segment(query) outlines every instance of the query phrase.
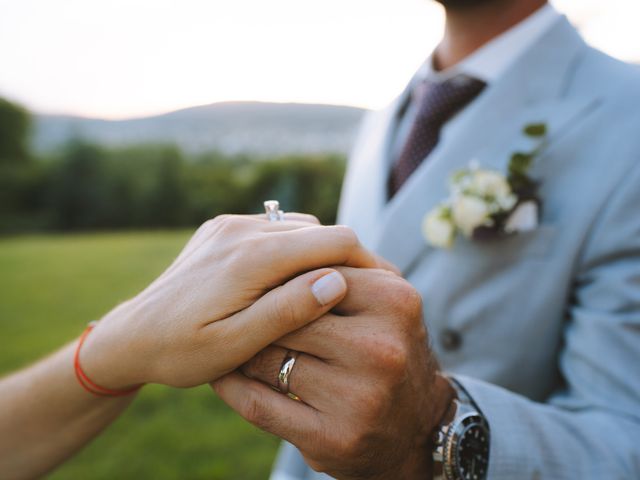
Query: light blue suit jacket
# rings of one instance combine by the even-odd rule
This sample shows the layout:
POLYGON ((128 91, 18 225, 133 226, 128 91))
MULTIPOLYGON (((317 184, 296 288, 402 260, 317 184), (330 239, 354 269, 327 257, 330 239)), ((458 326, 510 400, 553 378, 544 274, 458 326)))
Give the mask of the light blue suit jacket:
MULTIPOLYGON (((494 480, 513 479, 640 479, 640 70, 612 59, 586 45, 571 25, 563 18, 502 77, 461 113, 453 128, 445 128, 438 146, 391 201, 386 203, 385 189, 389 166, 388 150, 406 93, 387 109, 367 118, 348 169, 340 211, 340 221, 353 227, 366 245, 397 265, 424 297, 424 315, 434 349, 444 369, 460 378, 488 419, 492 433, 489 478, 494 480), (541 226, 535 231, 482 243, 459 239, 451 251, 428 248, 420 232, 423 215, 447 196, 448 175, 476 158, 482 166, 505 171, 511 153, 529 146, 520 129, 531 122, 547 122, 551 141, 543 157, 536 162, 532 174, 542 182, 540 194, 544 204, 541 226), (446 348, 438 341, 443 330, 458 331, 462 342, 458 349, 446 348)), ((308 469, 295 449, 285 445, 274 470, 283 478, 304 479, 327 478, 308 469)))

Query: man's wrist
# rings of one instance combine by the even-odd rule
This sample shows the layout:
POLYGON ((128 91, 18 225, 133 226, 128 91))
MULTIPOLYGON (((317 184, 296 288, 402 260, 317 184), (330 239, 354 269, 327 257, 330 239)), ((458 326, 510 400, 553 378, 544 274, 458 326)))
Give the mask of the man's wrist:
POLYGON ((435 374, 434 387, 434 393, 433 397, 434 401, 434 409, 429 430, 430 438, 433 444, 433 437, 436 430, 442 424, 446 421, 451 421, 455 412, 452 410, 453 402, 456 397, 456 392, 449 379, 439 373, 435 374))
POLYGON ((455 398, 455 391, 448 379, 436 372, 430 391, 425 396, 425 401, 429 403, 429 408, 424 409, 426 416, 423 420, 425 442, 417 446, 415 453, 416 458, 405 465, 412 464, 415 468, 410 473, 408 470, 403 478, 414 478, 422 480, 430 480, 433 476, 433 461, 432 452, 435 447, 435 434, 440 425, 446 419, 455 398), (415 473, 419 470, 419 475, 415 473))
MULTIPOLYGON (((405 480, 429 480, 433 478, 433 461, 432 452, 435 446, 434 434, 441 423, 446 417, 455 397, 455 391, 448 380, 439 374, 435 374, 429 391, 425 392, 424 399, 426 407, 421 410, 425 413, 421 423, 423 427, 422 432, 416 440, 415 447, 406 453, 402 466, 394 471, 395 478, 401 478, 405 480)), ((379 478, 390 478, 386 473, 379 478)))

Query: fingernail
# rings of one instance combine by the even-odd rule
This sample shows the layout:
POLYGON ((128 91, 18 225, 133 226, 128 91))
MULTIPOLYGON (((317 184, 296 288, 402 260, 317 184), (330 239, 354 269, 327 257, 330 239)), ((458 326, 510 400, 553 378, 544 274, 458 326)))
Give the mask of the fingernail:
POLYGON ((311 290, 318 302, 323 306, 331 303, 342 296, 346 290, 347 287, 344 278, 337 272, 333 272, 320 278, 312 285, 311 290))

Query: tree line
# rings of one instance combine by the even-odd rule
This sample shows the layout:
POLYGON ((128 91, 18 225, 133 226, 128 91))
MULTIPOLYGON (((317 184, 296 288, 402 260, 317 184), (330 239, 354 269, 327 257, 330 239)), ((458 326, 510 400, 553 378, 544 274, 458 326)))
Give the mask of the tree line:
POLYGON ((259 213, 264 199, 278 199, 285 210, 313 213, 324 223, 334 223, 345 161, 344 157, 336 154, 292 155, 274 158, 255 158, 244 155, 231 156, 216 152, 188 156, 173 145, 145 145, 117 148, 109 148, 81 141, 71 141, 64 149, 44 155, 36 155, 29 150, 30 115, 25 109, 0 98, 0 233, 11 233, 34 231, 68 231, 184 227, 193 226, 222 213, 259 213))

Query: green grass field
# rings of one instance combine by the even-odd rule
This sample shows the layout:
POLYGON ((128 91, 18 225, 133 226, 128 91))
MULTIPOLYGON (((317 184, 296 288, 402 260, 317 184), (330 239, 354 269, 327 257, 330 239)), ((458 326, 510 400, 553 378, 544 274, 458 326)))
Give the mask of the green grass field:
MULTIPOLYGON (((79 335, 88 321, 99 318, 117 303, 133 295, 159 274, 174 258, 189 237, 190 232, 104 234, 14 237, 0 240, 0 375, 29 364, 79 335)), ((130 409, 100 437, 48 478, 55 479, 239 479, 246 480, 266 478, 278 444, 277 439, 256 430, 231 411, 206 387, 188 390, 177 390, 154 385, 145 387, 130 409)))

